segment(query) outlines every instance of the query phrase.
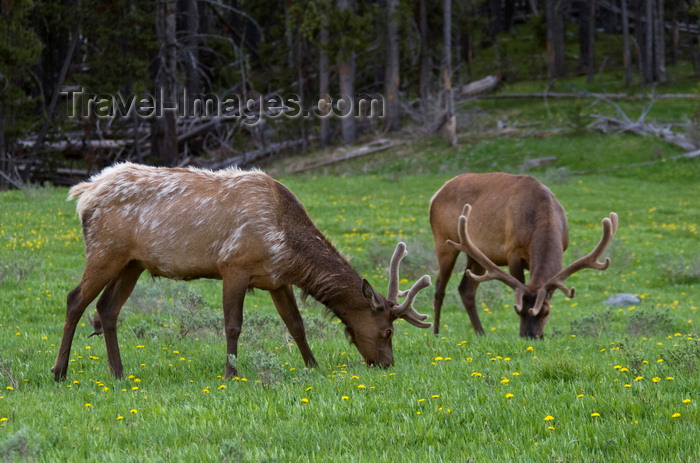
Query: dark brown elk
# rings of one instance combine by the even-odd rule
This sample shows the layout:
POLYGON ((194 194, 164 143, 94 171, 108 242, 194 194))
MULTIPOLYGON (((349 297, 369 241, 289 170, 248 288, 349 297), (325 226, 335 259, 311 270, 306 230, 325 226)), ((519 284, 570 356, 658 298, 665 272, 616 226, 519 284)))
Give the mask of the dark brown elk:
POLYGON ((534 177, 501 173, 463 174, 450 180, 433 196, 430 206, 430 221, 434 237, 439 270, 434 298, 434 334, 439 332, 440 314, 446 288, 460 251, 467 254, 466 270, 459 285, 458 290, 476 334, 485 334, 478 315, 475 300, 477 287, 482 281, 497 279, 515 290, 514 309, 520 317, 520 337, 541 338, 550 313, 550 300, 557 288, 570 297, 574 297, 574 288, 568 289, 564 283, 569 276, 584 268, 604 270, 610 265, 609 257, 603 263, 598 260, 613 238, 618 226, 618 216, 613 212, 602 221, 603 232, 601 240, 592 252, 562 269, 563 254, 569 244, 567 218, 564 209, 549 189, 534 177), (525 269, 529 270, 529 283, 525 284, 525 269), (509 273, 498 267, 508 265, 509 273))
POLYGON ((378 293, 348 263, 316 227, 301 204, 289 189, 262 172, 233 169, 218 171, 178 168, 160 168, 124 163, 106 169, 86 182, 74 186, 69 192, 69 199, 78 198, 77 209, 82 223, 85 242, 86 263, 81 282, 68 294, 66 318, 56 362, 52 370, 57 381, 66 376, 72 341, 79 320, 87 307, 100 293, 94 325, 96 334, 104 334, 109 366, 113 375, 123 377, 123 369, 117 338, 117 317, 144 269, 154 276, 185 280, 205 278, 223 279, 224 330, 227 344, 226 378, 238 373, 227 358, 237 356, 246 290, 257 288, 269 291, 274 305, 296 343, 307 367, 315 367, 317 363, 309 347, 292 287, 296 286, 322 303, 345 324, 347 335, 369 365, 391 366, 394 362, 392 350, 393 321, 400 317, 417 327, 428 328, 427 317, 412 309, 417 292, 430 285, 430 277, 424 276, 408 291, 399 293, 398 266, 406 252, 404 243, 399 243, 392 259, 389 291, 386 298, 378 293), (407 298, 399 305, 398 296, 407 298))

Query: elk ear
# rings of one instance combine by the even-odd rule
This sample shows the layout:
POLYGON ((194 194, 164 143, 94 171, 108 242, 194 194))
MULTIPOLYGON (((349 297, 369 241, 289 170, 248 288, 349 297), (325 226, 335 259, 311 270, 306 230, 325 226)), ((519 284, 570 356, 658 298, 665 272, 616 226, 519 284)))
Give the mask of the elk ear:
POLYGON ((373 288, 367 280, 363 278, 362 285, 362 293, 364 297, 371 306, 373 310, 379 311, 384 309, 384 305, 380 296, 373 288))

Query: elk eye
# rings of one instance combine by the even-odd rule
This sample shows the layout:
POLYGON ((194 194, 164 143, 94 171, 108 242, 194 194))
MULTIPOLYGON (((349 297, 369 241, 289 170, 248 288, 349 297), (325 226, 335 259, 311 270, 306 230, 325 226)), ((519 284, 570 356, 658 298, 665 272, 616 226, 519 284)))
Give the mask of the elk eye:
POLYGON ((392 337, 393 331, 391 329, 387 329, 387 330, 385 334, 386 338, 389 339, 392 337))

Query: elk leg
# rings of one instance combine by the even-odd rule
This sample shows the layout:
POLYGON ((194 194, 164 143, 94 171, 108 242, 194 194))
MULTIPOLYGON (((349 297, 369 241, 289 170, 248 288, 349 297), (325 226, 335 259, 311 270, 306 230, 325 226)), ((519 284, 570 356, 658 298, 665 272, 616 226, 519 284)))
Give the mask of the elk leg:
POLYGON ((80 283, 67 295, 66 314, 62 338, 57 357, 56 362, 51 370, 54 374, 54 380, 59 381, 66 377, 71 347, 77 324, 87 307, 99 294, 118 272, 119 266, 114 266, 112 270, 98 267, 102 262, 92 264, 88 260, 80 283))
MULTIPOLYGON (((467 273, 465 272, 459 285, 458 289, 464 305, 474 330, 477 334, 481 335, 485 334, 478 315, 475 299, 476 299, 476 291, 480 283, 468 277, 467 273)), ((467 269, 476 275, 481 275, 485 273, 483 267, 482 267, 472 259, 467 258, 467 269)))
POLYGON ((433 307, 434 311, 433 330, 435 335, 439 334, 441 308, 443 304, 445 294, 445 290, 454 268, 459 253, 450 247, 445 247, 437 250, 437 257, 439 269, 434 296, 433 307))
POLYGON ((103 292, 97 303, 97 309, 99 316, 106 346, 108 361, 112 375, 118 378, 123 378, 123 368, 119 348, 117 336, 117 321, 121 308, 128 298, 137 282, 139 277, 143 271, 143 267, 133 260, 123 269, 116 278, 109 283, 103 292))
POLYGON ((238 375, 237 369, 231 363, 230 356, 238 357, 238 353, 237 348, 243 320, 243 305, 248 285, 249 278, 243 278, 239 276, 223 276, 223 299, 224 329, 227 346, 227 352, 225 372, 225 378, 230 378, 238 375))
POLYGON ((271 296, 278 312, 296 343, 307 368, 316 368, 318 365, 307 342, 303 321, 298 308, 291 286, 287 285, 275 290, 270 291, 271 296))

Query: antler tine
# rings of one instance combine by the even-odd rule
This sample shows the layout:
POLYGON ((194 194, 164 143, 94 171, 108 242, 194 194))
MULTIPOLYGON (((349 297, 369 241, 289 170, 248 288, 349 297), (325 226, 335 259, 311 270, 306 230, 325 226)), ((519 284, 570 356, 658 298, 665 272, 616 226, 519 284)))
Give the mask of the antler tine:
POLYGON ((428 328, 432 326, 432 323, 423 322, 428 316, 417 312, 413 307, 413 302, 418 293, 423 289, 431 285, 431 280, 429 276, 425 275, 418 280, 408 291, 399 291, 399 266, 402 259, 407 255, 406 244, 399 241, 390 262, 390 267, 389 284, 387 294, 387 300, 397 305, 391 310, 396 318, 402 318, 415 326, 422 328, 428 328), (405 301, 399 305, 398 300, 399 297, 406 297, 405 301))
POLYGON ((422 328, 428 328, 432 326, 432 323, 422 321, 428 318, 427 315, 418 313, 413 307, 413 303, 417 295, 421 290, 426 288, 431 285, 431 279, 429 275, 424 275, 408 290, 406 298, 402 304, 394 308, 393 311, 394 315, 398 318, 402 318, 413 325, 422 328))
POLYGON ((573 297, 575 291, 574 288, 568 289, 563 282, 570 276, 582 269, 589 268, 600 270, 604 270, 608 268, 611 262, 609 256, 603 262, 597 261, 605 251, 612 240, 618 228, 618 217, 615 212, 611 212, 609 217, 605 217, 602 221, 603 230, 601 239, 594 249, 588 254, 578 259, 562 270, 545 284, 544 287, 551 291, 559 289, 569 297, 573 297))
POLYGON ((483 267, 488 272, 483 275, 476 275, 467 269, 468 276, 478 282, 482 282, 494 279, 497 279, 514 289, 523 289, 525 285, 495 264, 480 250, 476 246, 471 240, 468 233, 468 221, 472 208, 471 204, 465 204, 462 213, 459 218, 458 232, 460 243, 456 243, 451 240, 447 240, 447 243, 457 249, 466 253, 483 267))
POLYGON ((398 304, 399 288, 399 266, 402 259, 407 255, 406 246, 405 242, 399 242, 397 245, 390 262, 390 267, 389 282, 387 294, 387 300, 398 304))

